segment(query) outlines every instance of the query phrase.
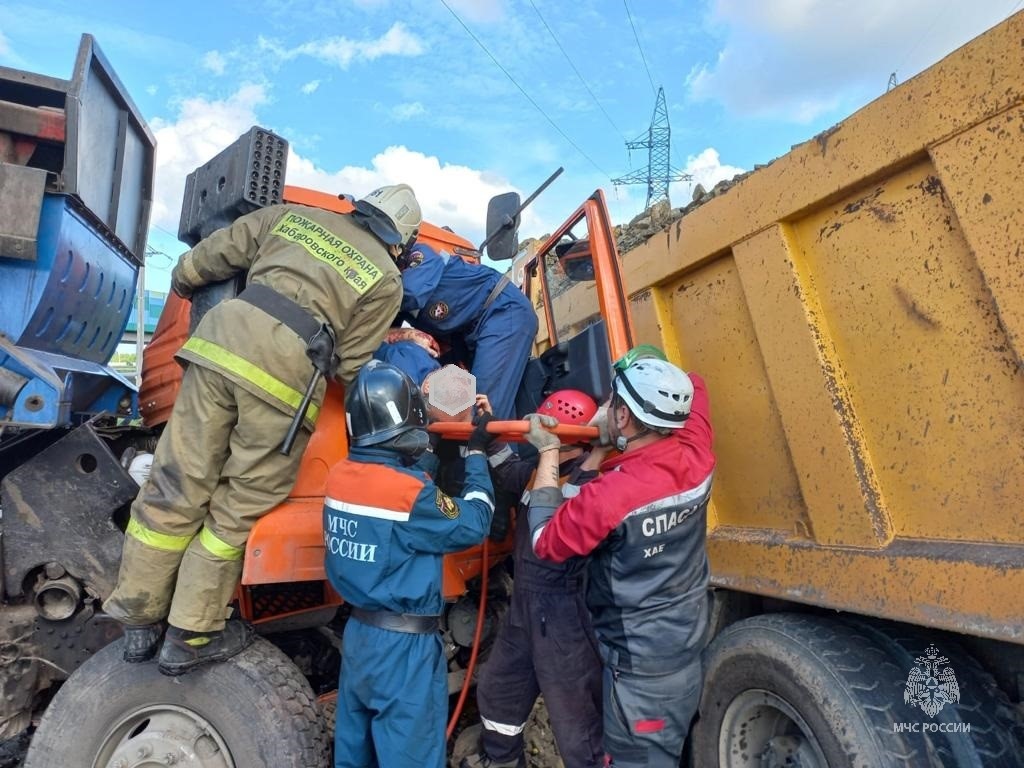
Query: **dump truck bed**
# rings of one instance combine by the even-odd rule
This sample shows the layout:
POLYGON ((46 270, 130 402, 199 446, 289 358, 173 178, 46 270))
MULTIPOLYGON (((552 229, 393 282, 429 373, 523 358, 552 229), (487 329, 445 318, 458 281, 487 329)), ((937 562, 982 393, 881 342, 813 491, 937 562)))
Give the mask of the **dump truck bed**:
MULTIPOLYGON (((782 599, 1024 643, 1024 366, 1024 262, 1020 255, 1024 229, 1024 13, 1019 13, 937 64, 683 217, 622 257, 638 341, 661 344, 673 360, 704 375, 711 391, 718 460, 708 537, 714 585, 782 599)), ((577 286, 565 296, 562 324, 585 326, 594 308, 593 287, 577 286)))

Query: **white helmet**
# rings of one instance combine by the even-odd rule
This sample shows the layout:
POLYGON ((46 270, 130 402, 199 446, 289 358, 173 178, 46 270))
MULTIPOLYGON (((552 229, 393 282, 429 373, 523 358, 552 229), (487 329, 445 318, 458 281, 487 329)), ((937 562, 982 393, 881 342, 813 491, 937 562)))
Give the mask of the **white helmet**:
POLYGON ((406 184, 384 186, 374 190, 355 203, 356 211, 367 228, 387 245, 408 245, 416 238, 421 221, 421 208, 411 187, 406 184))
POLYGON ((663 360, 652 358, 642 358, 635 361, 624 370, 617 373, 613 381, 613 390, 625 403, 636 419, 648 426, 659 429, 677 429, 683 427, 690 413, 694 390, 689 376, 679 368, 663 360))

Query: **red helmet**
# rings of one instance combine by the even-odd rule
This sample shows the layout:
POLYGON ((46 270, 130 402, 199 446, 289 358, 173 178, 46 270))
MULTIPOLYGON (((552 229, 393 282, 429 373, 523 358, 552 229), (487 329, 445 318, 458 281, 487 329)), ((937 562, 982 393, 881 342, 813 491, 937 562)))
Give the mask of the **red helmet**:
POLYGON ((554 416, 561 424, 578 425, 585 425, 591 420, 597 411, 598 407, 595 401, 585 393, 578 390, 567 389, 554 392, 541 403, 537 410, 540 414, 554 416))

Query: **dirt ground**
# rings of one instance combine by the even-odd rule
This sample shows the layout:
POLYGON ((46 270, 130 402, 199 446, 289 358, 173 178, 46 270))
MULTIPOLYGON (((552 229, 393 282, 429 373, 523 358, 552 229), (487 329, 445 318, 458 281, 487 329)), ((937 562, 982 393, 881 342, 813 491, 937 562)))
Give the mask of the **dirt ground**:
MULTIPOLYGON (((528 768, 563 768, 563 764, 557 752, 547 711, 542 698, 540 698, 532 711, 525 730, 525 748, 528 768)), ((450 758, 450 768, 458 768, 458 764, 462 757, 475 751, 478 747, 480 727, 475 709, 464 713, 460 721, 460 730, 456 736, 450 758)))
POLYGON ((14 739, 0 743, 0 768, 19 768, 22 764, 29 741, 27 734, 24 734, 14 739))

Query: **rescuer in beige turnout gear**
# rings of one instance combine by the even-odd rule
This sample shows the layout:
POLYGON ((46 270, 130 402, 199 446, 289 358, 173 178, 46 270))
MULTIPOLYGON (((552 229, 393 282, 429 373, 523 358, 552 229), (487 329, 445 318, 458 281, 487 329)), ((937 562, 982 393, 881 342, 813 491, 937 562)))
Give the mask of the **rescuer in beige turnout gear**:
POLYGON ((172 274, 172 290, 188 299, 196 288, 248 271, 245 291, 209 310, 177 356, 188 363, 174 408, 157 447, 151 472, 131 509, 117 586, 103 607, 125 625, 125 660, 143 662, 156 655, 165 620, 169 627, 159 657, 160 671, 173 676, 202 663, 226 659, 251 643, 251 629, 242 622, 226 621, 226 608, 240 580, 245 543, 254 523, 288 494, 324 396, 325 383, 320 380, 291 453, 282 456, 280 449, 314 370, 306 351, 328 338, 328 371, 343 383, 349 382, 382 342, 400 306, 403 283, 393 259, 417 236, 421 210, 410 186, 384 186, 358 201, 354 213, 345 215, 299 205, 278 205, 255 211, 211 235, 181 257, 172 274))

